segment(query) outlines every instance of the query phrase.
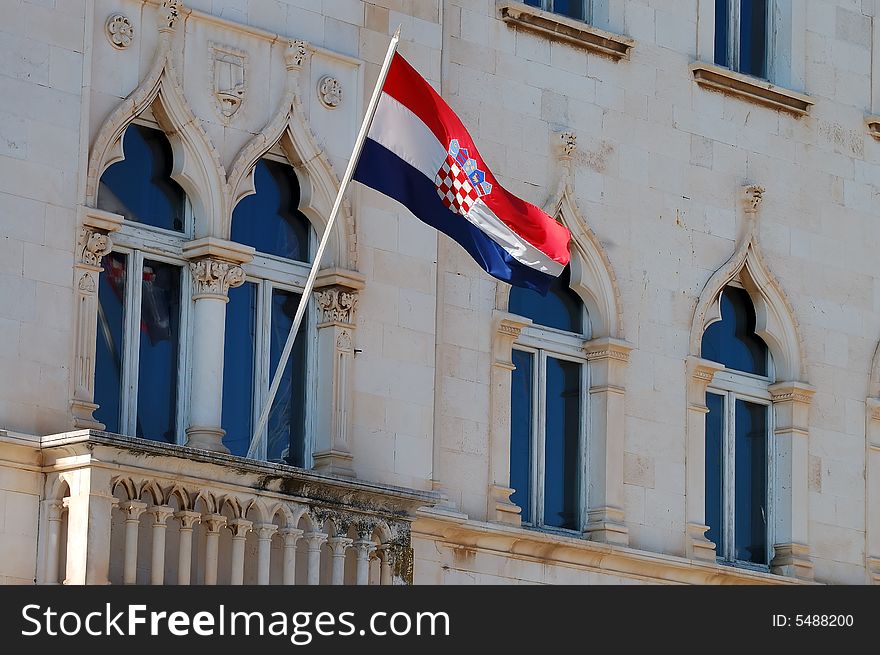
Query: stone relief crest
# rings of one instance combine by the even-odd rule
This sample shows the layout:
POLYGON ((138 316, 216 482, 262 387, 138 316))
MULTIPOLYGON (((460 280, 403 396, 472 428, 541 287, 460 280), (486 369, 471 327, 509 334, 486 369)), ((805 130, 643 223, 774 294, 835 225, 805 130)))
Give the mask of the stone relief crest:
POLYGON ((231 47, 211 42, 210 46, 212 66, 212 90, 217 100, 219 111, 224 120, 229 120, 240 108, 243 102, 246 89, 246 75, 247 53, 231 47))

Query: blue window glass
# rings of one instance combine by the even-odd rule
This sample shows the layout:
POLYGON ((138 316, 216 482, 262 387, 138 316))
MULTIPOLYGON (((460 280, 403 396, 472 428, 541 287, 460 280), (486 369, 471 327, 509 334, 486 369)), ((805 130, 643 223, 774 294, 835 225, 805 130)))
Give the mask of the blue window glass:
POLYGON ((736 399, 735 406, 735 555, 737 560, 767 565, 767 524, 768 474, 767 470, 768 412, 767 406, 736 399))
POLYGON ((716 552, 720 554, 723 549, 724 528, 723 521, 723 490, 725 402, 724 396, 707 392, 706 399, 706 404, 709 410, 706 416, 705 471, 705 521, 709 528, 705 537, 716 544, 716 552))
POLYGON ((728 286, 723 290, 721 298, 721 320, 710 325, 704 333, 702 341, 702 356, 707 359, 724 364, 727 368, 763 376, 768 376, 768 350, 766 344, 755 333, 756 318, 754 309, 747 292, 740 288, 728 286))
POLYGON ((542 7, 542 0, 525 0, 525 4, 536 7, 542 7))
POLYGON ((544 525, 569 529, 578 529, 578 484, 581 390, 581 365, 547 356, 546 361, 546 412, 544 468, 544 525))
POLYGON ((521 519, 523 523, 531 523, 531 490, 532 432, 533 428, 532 415, 532 404, 534 364, 534 356, 530 353, 514 349, 512 353, 512 361, 515 367, 512 375, 511 400, 510 486, 515 490, 510 497, 511 501, 521 508, 521 519))
POLYGON ((178 349, 180 334, 181 269, 177 266, 156 261, 144 260, 142 273, 141 308, 136 436, 171 443, 176 442, 177 385, 178 371, 178 349))
POLYGON ((585 0, 552 0, 552 8, 553 12, 562 15, 579 20, 585 20, 584 9, 585 0))
POLYGON ((510 292, 509 303, 509 312, 529 318, 536 324, 579 334, 583 332, 584 316, 582 300, 570 287, 570 272, 567 266, 562 274, 553 282, 546 297, 533 290, 520 287, 513 287, 510 292))
POLYGON ((723 66, 730 66, 728 54, 729 32, 729 0, 715 0, 715 54, 714 59, 716 64, 723 66))
POLYGON ((173 159, 171 147, 166 136, 162 131, 131 123, 126 130, 123 139, 124 160, 113 164, 103 173, 100 180, 97 203, 99 208, 123 215, 127 220, 179 232, 184 231, 184 217, 185 195, 183 190, 171 177, 173 159))
POLYGON ((232 240, 252 246, 259 252, 304 262, 309 260, 309 238, 311 228, 307 218, 299 211, 300 193, 298 182, 292 168, 288 165, 264 159, 257 162, 255 170, 255 183, 256 193, 243 198, 234 209, 232 221, 232 240))
POLYGON ((229 289, 229 301, 226 308, 225 353, 224 357, 222 425, 226 433, 223 442, 232 454, 242 456, 247 454, 253 427, 254 368, 255 358, 257 301, 257 284, 247 282, 241 286, 229 289))
MULTIPOLYGON (((280 461, 299 467, 304 466, 305 435, 305 391, 307 342, 304 319, 297 334, 292 352, 287 364, 268 418, 267 457, 268 461, 280 461)), ((270 375, 274 375, 301 296, 291 292, 275 289, 272 295, 270 358, 270 375)))
POLYGON ((107 431, 120 433, 120 417, 122 362, 124 347, 124 300, 126 289, 127 267, 127 258, 124 254, 113 252, 104 257, 103 262, 104 271, 99 276, 98 311, 94 400, 99 406, 94 416, 105 425, 107 431))
POLYGON ((766 0, 740 0, 740 72, 760 77, 766 77, 767 10, 766 0))

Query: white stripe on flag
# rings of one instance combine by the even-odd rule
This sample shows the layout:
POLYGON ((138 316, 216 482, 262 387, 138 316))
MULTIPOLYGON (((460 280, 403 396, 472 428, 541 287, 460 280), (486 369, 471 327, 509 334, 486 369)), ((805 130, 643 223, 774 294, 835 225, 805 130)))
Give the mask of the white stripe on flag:
POLYGON ((418 170, 433 182, 447 155, 446 147, 440 143, 431 130, 409 109, 387 94, 383 93, 368 134, 369 138, 378 143, 418 170))

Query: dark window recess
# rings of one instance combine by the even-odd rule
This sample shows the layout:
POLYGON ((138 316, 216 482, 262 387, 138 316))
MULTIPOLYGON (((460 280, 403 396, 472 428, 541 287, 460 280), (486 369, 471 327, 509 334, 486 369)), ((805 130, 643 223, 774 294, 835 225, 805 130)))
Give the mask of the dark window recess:
POLYGON ((702 341, 702 357, 706 359, 724 364, 727 368, 767 377, 769 356, 767 347, 763 340, 755 334, 756 316, 750 297, 746 291, 736 287, 728 286, 723 290, 721 298, 721 320, 710 325, 704 333, 702 341))
POLYGON ((531 523, 531 486, 532 436, 533 430, 532 401, 532 389, 534 370, 534 356, 530 353, 514 349, 512 353, 512 361, 515 367, 512 375, 511 396, 511 433, 510 456, 510 486, 515 490, 509 499, 521 509, 521 519, 523 523, 531 523))
POLYGON ((767 0, 741 0, 740 13, 740 72, 763 78, 767 76, 766 66, 767 20, 767 0))
POLYGON ((176 441, 177 392, 180 325, 181 269, 177 266, 155 261, 143 260, 141 309, 136 436, 171 443, 176 441))
POLYGON ((715 0, 715 63, 722 66, 729 67, 730 65, 728 54, 729 34, 729 0, 715 0))
POLYGON ((126 130, 123 139, 123 150, 126 158, 110 166, 101 176, 97 200, 98 208, 123 215, 127 220, 179 232, 184 231, 185 192, 171 177, 173 162, 172 149, 163 131, 132 123, 126 130))
POLYGON ((99 276, 99 280, 94 401, 99 407, 94 414, 109 432, 120 433, 120 415, 122 386, 122 361, 124 349, 124 314, 127 272, 127 257, 123 254, 114 252, 105 256, 102 262, 104 270, 99 276))
POLYGON ((544 473, 544 525, 568 529, 578 528, 579 441, 580 431, 581 365, 547 356, 546 361, 546 407, 544 473))
POLYGON ((705 534, 707 539, 715 544, 717 553, 722 553, 724 536, 723 490, 724 486, 723 474, 724 450, 725 396, 707 392, 706 403, 708 410, 706 417, 705 472, 705 522, 709 529, 705 534))
POLYGON ((767 508, 768 490, 767 433, 768 411, 767 406, 736 399, 735 405, 735 524, 734 528, 735 542, 735 559, 762 565, 767 564, 767 508))
POLYGON ((264 159, 257 162, 254 174, 256 193, 242 199, 233 211, 231 236, 233 241, 253 246, 258 252, 303 262, 309 261, 309 238, 311 231, 309 220, 298 209, 300 198, 300 188, 292 168, 286 164, 264 159))
POLYGON ((257 284, 248 282, 240 286, 229 290, 229 300, 226 310, 225 347, 223 378, 223 395, 222 426, 226 433, 222 441, 232 454, 242 456, 247 455, 253 428, 254 369, 255 359, 257 302, 257 284))
MULTIPOLYGON (((306 321, 303 321, 297 334, 294 347, 286 365, 277 394, 270 411, 268 421, 267 460, 286 463, 300 467, 304 466, 305 436, 305 396, 307 341, 305 330, 306 321)), ((270 362, 270 376, 274 375, 301 296, 291 292, 275 289, 272 295, 270 362)))
POLYGON ((566 267, 562 274, 553 282, 546 296, 532 290, 521 287, 511 287, 509 299, 509 312, 531 319, 536 324, 579 334, 583 332, 584 318, 583 304, 580 298, 570 287, 570 268, 566 267))

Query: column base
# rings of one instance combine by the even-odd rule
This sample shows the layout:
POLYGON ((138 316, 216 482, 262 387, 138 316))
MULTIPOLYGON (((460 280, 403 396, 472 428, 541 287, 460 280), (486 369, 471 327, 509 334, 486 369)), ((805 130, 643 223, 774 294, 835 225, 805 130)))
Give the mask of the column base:
POLYGON ((106 426, 93 417, 93 412, 100 407, 96 403, 80 400, 73 400, 71 403, 71 409, 74 419, 74 424, 76 428, 83 429, 88 429, 105 430, 106 426))
POLYGON ((710 527, 705 525, 693 523, 687 523, 686 557, 689 559, 710 562, 715 562, 717 558, 716 549, 716 545, 705 537, 705 533, 710 527))
POLYGON ((356 477, 355 472, 352 466, 353 458, 351 453, 331 449, 313 454, 314 470, 321 473, 344 477, 348 477, 352 478, 356 477))
POLYGON ((226 432, 220 428, 205 427, 199 426, 191 426, 186 429, 187 439, 185 446, 208 451, 229 454, 230 450, 221 442, 226 432))
POLYGON ((809 545, 795 543, 774 545, 775 555, 770 564, 773 573, 803 580, 812 581, 814 577, 814 567, 811 561, 809 545))
POLYGON ((510 501, 510 497, 515 490, 511 488, 497 485, 489 485, 489 520, 495 522, 520 527, 522 522, 521 517, 521 508, 510 501))
POLYGON ((590 541, 614 545, 625 546, 629 545, 628 529, 624 522, 624 510, 612 507, 602 507, 589 510, 587 517, 588 521, 583 532, 590 541))

